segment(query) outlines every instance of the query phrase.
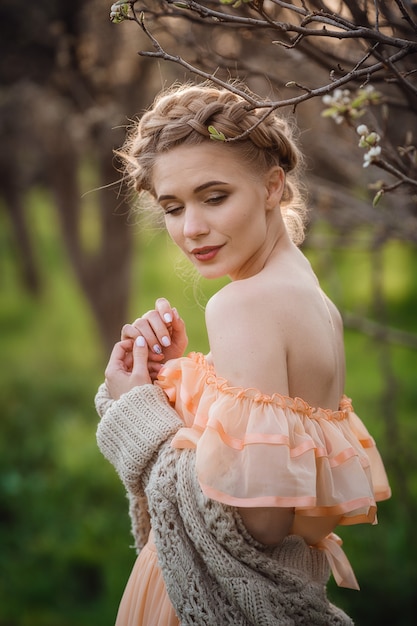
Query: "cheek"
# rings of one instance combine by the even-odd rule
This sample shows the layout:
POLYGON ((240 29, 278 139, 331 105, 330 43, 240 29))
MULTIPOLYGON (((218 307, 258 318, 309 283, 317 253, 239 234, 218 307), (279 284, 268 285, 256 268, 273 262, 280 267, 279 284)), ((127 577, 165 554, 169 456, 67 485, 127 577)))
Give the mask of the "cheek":
POLYGON ((242 207, 233 222, 232 227, 235 231, 250 237, 252 233, 254 236, 265 229, 265 214, 260 211, 254 211, 251 205, 248 207, 242 207))
POLYGON ((165 220, 165 227, 168 234, 172 241, 181 248, 181 243, 182 239, 181 235, 182 233, 182 229, 179 223, 171 220, 165 220))

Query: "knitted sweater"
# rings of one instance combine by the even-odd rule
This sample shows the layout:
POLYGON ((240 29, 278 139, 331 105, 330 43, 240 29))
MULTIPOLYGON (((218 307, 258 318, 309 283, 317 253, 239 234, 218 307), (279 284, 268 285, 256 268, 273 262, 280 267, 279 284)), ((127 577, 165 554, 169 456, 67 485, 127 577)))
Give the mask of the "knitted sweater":
POLYGON ((184 425, 161 389, 150 384, 135 388, 116 401, 112 401, 104 383, 96 395, 96 407, 101 419, 97 433, 98 444, 105 457, 114 465, 128 493, 133 534, 137 551, 146 543, 151 524, 154 533, 158 556, 168 594, 182 625, 217 626, 279 625, 284 626, 352 626, 352 620, 327 600, 325 587, 330 572, 325 554, 320 550, 307 546, 302 538, 290 535, 277 547, 266 547, 255 541, 246 530, 236 509, 207 498, 200 489, 195 470, 195 451, 191 449, 175 450, 170 444, 174 434, 184 425))

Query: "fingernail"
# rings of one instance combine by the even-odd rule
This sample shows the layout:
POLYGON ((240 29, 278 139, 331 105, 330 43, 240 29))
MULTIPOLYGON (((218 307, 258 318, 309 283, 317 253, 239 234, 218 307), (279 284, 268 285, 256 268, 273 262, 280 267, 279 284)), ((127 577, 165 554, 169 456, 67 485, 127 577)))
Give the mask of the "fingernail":
POLYGON ((143 336, 139 335, 136 339, 135 342, 138 347, 144 347, 145 345, 145 338, 143 336))
POLYGON ((164 319, 166 323, 171 323, 172 321, 172 315, 169 313, 165 313, 163 316, 164 319))
POLYGON ((178 312, 176 308, 173 308, 173 310, 175 317, 177 320, 180 319, 179 313, 178 312))
POLYGON ((153 347, 153 351, 157 354, 159 355, 162 354, 162 350, 160 346, 157 344, 156 343, 153 347))
POLYGON ((171 342, 168 336, 163 336, 161 340, 162 345, 165 347, 167 347, 171 345, 171 342))

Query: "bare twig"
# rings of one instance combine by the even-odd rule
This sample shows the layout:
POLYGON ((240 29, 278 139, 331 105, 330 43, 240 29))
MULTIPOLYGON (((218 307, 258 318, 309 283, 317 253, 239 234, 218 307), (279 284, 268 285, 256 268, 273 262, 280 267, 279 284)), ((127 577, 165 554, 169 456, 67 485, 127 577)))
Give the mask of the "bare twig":
POLYGON ((404 2, 401 0, 395 0, 395 2, 399 8, 400 11, 403 17, 406 21, 414 30, 417 34, 417 24, 412 18, 407 10, 404 5, 404 2))
MULTIPOLYGON (((389 173, 398 179, 400 182, 411 186, 417 188, 417 180, 412 179, 399 170, 383 159, 377 158, 373 158, 373 164, 377 166, 381 169, 389 173)), ((386 188, 385 191, 394 189, 398 187, 398 185, 390 188, 386 188)))
POLYGON ((142 16, 139 20, 137 20, 143 31, 151 41, 156 51, 155 52, 145 51, 141 51, 139 54, 146 57, 154 57, 159 58, 176 63, 193 73, 201 77, 227 89, 232 92, 237 94, 245 99, 250 104, 254 107, 257 107, 257 101, 245 92, 222 80, 216 77, 214 73, 207 73, 193 66, 183 59, 178 55, 172 55, 166 52, 145 25, 145 21, 142 16))
POLYGON ((417 349, 417 335, 399 329, 393 328, 381 323, 350 312, 343 312, 343 318, 345 326, 353 330, 357 330, 370 337, 385 341, 389 343, 403 346, 414 349, 417 349))
MULTIPOLYGON (((162 59, 176 64, 193 74, 237 94, 245 100, 248 108, 266 109, 256 123, 240 135, 225 141, 237 141, 245 138, 275 110, 290 107, 294 111, 302 103, 341 90, 353 84, 360 88, 368 84, 394 87, 399 97, 386 88, 380 101, 386 107, 395 102, 405 111, 416 113, 417 88, 413 82, 415 70, 408 61, 417 53, 416 26, 405 3, 400 0, 388 4, 375 1, 367 4, 341 1, 338 13, 329 2, 309 2, 304 0, 297 5, 279 0, 272 0, 267 5, 261 0, 244 1, 240 6, 232 5, 232 0, 131 0, 126 3, 130 8, 128 19, 136 21, 152 44, 153 50, 140 50, 140 56, 162 59), (178 53, 170 54, 145 22, 145 14, 168 30, 172 27, 163 18, 191 21, 195 27, 230 30, 238 37, 240 33, 261 33, 261 42, 287 49, 295 49, 329 70, 329 80, 312 86, 293 79, 285 83, 287 87, 294 87, 303 92, 278 100, 263 100, 248 93, 237 84, 220 76, 220 69, 230 67, 219 53, 204 54, 200 42, 188 41, 189 49, 194 45, 198 62, 191 62, 178 53), (346 59, 332 43, 335 39, 346 42, 350 54, 346 59), (210 71, 208 62, 217 60, 216 70, 210 71), (273 39, 274 33, 279 33, 279 39, 273 39)), ((399 148, 388 153, 384 147, 384 158, 374 157, 368 162, 391 175, 397 180, 390 184, 382 182, 374 203, 384 194, 404 185, 417 188, 415 157, 405 160, 399 148)), ((232 62, 242 69, 250 66, 236 57, 232 62)), ((344 118, 351 124, 354 120, 347 113, 344 118)))

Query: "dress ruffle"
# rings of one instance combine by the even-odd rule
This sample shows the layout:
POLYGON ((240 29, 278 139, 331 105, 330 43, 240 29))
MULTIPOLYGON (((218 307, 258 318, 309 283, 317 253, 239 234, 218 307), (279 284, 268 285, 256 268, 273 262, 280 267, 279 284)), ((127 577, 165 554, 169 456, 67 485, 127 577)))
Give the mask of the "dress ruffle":
POLYGON ((317 517, 341 515, 340 524, 374 523, 376 519, 376 502, 389 498, 391 493, 383 463, 373 439, 360 419, 354 412, 350 400, 344 395, 338 411, 310 407, 303 399, 283 396, 279 394, 265 395, 256 390, 232 387, 215 373, 214 369, 201 353, 191 353, 189 356, 169 361, 161 371, 157 381, 186 425, 175 435, 172 445, 177 448, 196 448, 196 471, 203 492, 210 498, 229 505, 241 507, 294 507, 296 514, 317 517))

